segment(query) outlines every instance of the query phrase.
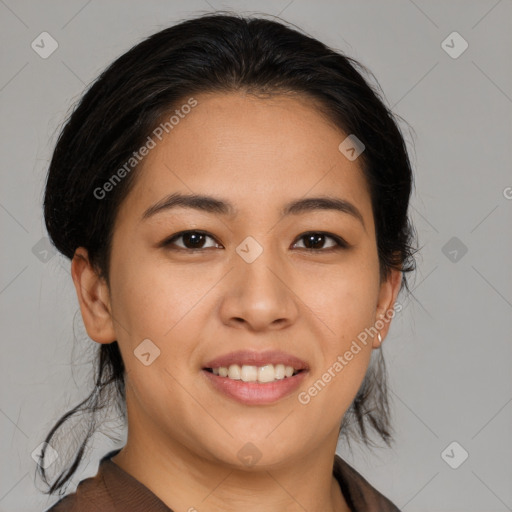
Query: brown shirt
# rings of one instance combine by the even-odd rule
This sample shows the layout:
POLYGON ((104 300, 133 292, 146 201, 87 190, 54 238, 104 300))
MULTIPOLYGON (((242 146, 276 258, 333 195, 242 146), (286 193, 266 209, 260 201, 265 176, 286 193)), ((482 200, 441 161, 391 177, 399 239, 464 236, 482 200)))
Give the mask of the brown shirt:
MULTIPOLYGON (((85 479, 79 483, 75 492, 64 497, 45 512, 174 512, 161 501, 156 495, 140 482, 109 459, 119 453, 119 449, 110 452, 102 458, 96 476, 85 479)), ((340 486, 343 495, 352 512, 401 512, 396 506, 373 487, 353 468, 337 455, 334 456, 333 474, 340 486)))

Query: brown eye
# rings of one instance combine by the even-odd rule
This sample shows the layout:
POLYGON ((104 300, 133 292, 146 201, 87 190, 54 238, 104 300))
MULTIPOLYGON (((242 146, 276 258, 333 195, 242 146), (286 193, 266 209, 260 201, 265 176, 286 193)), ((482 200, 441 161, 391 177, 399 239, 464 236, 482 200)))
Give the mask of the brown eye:
MULTIPOLYGON (((179 232, 162 243, 162 246, 177 250, 182 250, 197 251, 222 246, 215 242, 214 238, 206 232, 194 230, 179 232), (214 241, 213 245, 205 245, 208 238, 214 241), (181 240, 181 243, 176 242, 181 240)), ((297 248, 315 252, 327 252, 350 247, 344 240, 335 235, 323 232, 309 232, 301 235, 298 240, 303 241, 303 246, 297 248)), ((295 247, 298 247, 296 242, 295 247)))
POLYGON ((336 250, 340 248, 347 248, 348 244, 343 240, 335 235, 329 234, 322 232, 309 232, 300 236, 299 240, 304 240, 304 247, 306 250, 317 251, 327 251, 336 250), (329 246, 325 249, 324 245, 327 239, 329 239, 334 242, 329 246))
POLYGON ((163 243, 164 246, 170 246, 175 245, 177 248, 185 250, 199 250, 209 248, 204 246, 205 240, 209 238, 213 240, 213 238, 205 232, 199 231, 183 231, 185 232, 178 233, 174 235, 163 243), (181 245, 175 243, 179 238, 183 240, 181 245))

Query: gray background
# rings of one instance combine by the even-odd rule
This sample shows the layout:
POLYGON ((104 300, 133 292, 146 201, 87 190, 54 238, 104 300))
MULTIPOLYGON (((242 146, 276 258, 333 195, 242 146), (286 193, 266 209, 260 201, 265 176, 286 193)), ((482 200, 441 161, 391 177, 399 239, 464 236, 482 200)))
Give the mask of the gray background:
MULTIPOLYGON (((85 338, 67 259, 46 250, 41 204, 46 171, 60 125, 86 85, 115 58, 148 35, 192 14, 222 9, 278 15, 367 65, 381 83, 388 104, 413 127, 415 135, 401 122, 414 165, 416 189, 412 201, 412 214, 422 247, 416 278, 411 280, 414 297, 398 297, 405 309, 395 318, 383 348, 388 367, 396 435, 394 449, 348 451, 340 444, 337 451, 405 512, 432 511, 498 512, 512 510, 512 340, 512 236, 511 114, 512 110, 512 5, 510 0, 455 1, 267 1, 88 1, 78 0, 37 2, 0 0, 0 30, 2 65, 0 77, 1 182, 0 199, 1 252, 0 273, 0 310, 2 333, 0 424, 0 511, 41 511, 57 500, 43 495, 31 455, 59 416, 86 396, 90 388, 90 342, 85 338), (43 60, 30 46, 43 30, 49 32, 60 46, 51 56, 43 60), (452 58, 440 44, 455 30, 470 44, 458 58, 452 58), (444 461, 458 462, 462 448, 470 455, 456 470, 444 461), (454 440, 458 443, 449 458, 441 454, 454 440)), ((90 461, 74 479, 70 492, 82 478, 96 474, 99 457, 118 446, 103 434, 96 435, 90 461)), ((461 42, 448 43, 458 51, 461 42)))

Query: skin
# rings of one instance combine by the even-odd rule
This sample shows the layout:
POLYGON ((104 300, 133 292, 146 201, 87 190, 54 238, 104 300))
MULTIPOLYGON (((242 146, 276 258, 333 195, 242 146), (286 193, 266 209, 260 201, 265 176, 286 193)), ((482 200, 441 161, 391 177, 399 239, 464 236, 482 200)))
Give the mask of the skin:
MULTIPOLYGON (((146 156, 133 188, 122 204, 115 222, 110 265, 110 288, 90 264, 85 247, 78 248, 72 261, 72 273, 87 333, 97 343, 118 341, 126 369, 126 395, 128 415, 128 442, 113 461, 148 487, 174 511, 200 510, 217 511, 346 511, 350 510, 331 471, 341 421, 362 383, 373 350, 381 348, 376 335, 306 406, 298 402, 297 394, 308 389, 348 349, 359 334, 392 309, 400 288, 401 272, 393 271, 385 282, 380 281, 374 222, 368 188, 357 159, 351 162, 337 148, 346 135, 326 120, 307 97, 282 95, 263 99, 242 93, 195 95, 198 105, 146 156), (281 349, 308 362, 310 369, 299 390, 271 405, 243 405, 215 391, 200 371, 209 359, 240 349, 281 349), (168 210, 141 221, 143 212, 171 192, 206 194, 230 201, 240 212, 232 217, 185 208, 168 210), (279 219, 280 208, 290 200, 323 195, 351 201, 363 215, 364 225, 353 216, 333 210, 316 210, 279 219), (198 229, 208 232, 200 252, 181 238, 172 247, 160 244, 179 231, 198 229), (313 250, 300 235, 308 231, 327 232, 343 238, 351 248, 326 251, 336 243, 328 237, 313 250), (250 265, 234 250, 249 235, 263 247, 263 253, 250 265), (132 353, 143 339, 150 339, 162 353, 147 367, 132 353), (253 466, 244 465, 236 454, 249 441, 261 452, 261 459, 253 466)), ((383 341, 390 326, 389 320, 380 331, 383 341)))

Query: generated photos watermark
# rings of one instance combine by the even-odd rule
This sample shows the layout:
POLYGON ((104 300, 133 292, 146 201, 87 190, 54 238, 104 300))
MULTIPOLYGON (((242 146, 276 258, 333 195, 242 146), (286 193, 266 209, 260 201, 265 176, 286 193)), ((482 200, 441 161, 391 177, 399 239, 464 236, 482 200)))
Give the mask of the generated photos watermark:
POLYGON ((164 135, 169 133, 179 124, 181 120, 185 118, 198 103, 197 100, 192 97, 171 115, 167 121, 163 122, 154 129, 151 135, 147 137, 146 141, 137 151, 133 152, 132 156, 100 187, 95 188, 93 192, 95 198, 102 201, 122 180, 128 174, 138 165, 143 158, 149 154, 150 150, 156 147, 156 143, 155 138, 161 141, 164 135))
POLYGON ((349 349, 345 351, 343 355, 339 355, 330 367, 305 391, 298 393, 298 400, 302 405, 306 405, 325 388, 328 383, 337 376, 362 349, 358 341, 366 346, 369 339, 373 339, 380 331, 386 323, 390 322, 395 315, 402 310, 402 304, 396 303, 392 309, 388 310, 382 318, 377 320, 373 326, 365 329, 357 335, 357 340, 353 340, 349 349))

